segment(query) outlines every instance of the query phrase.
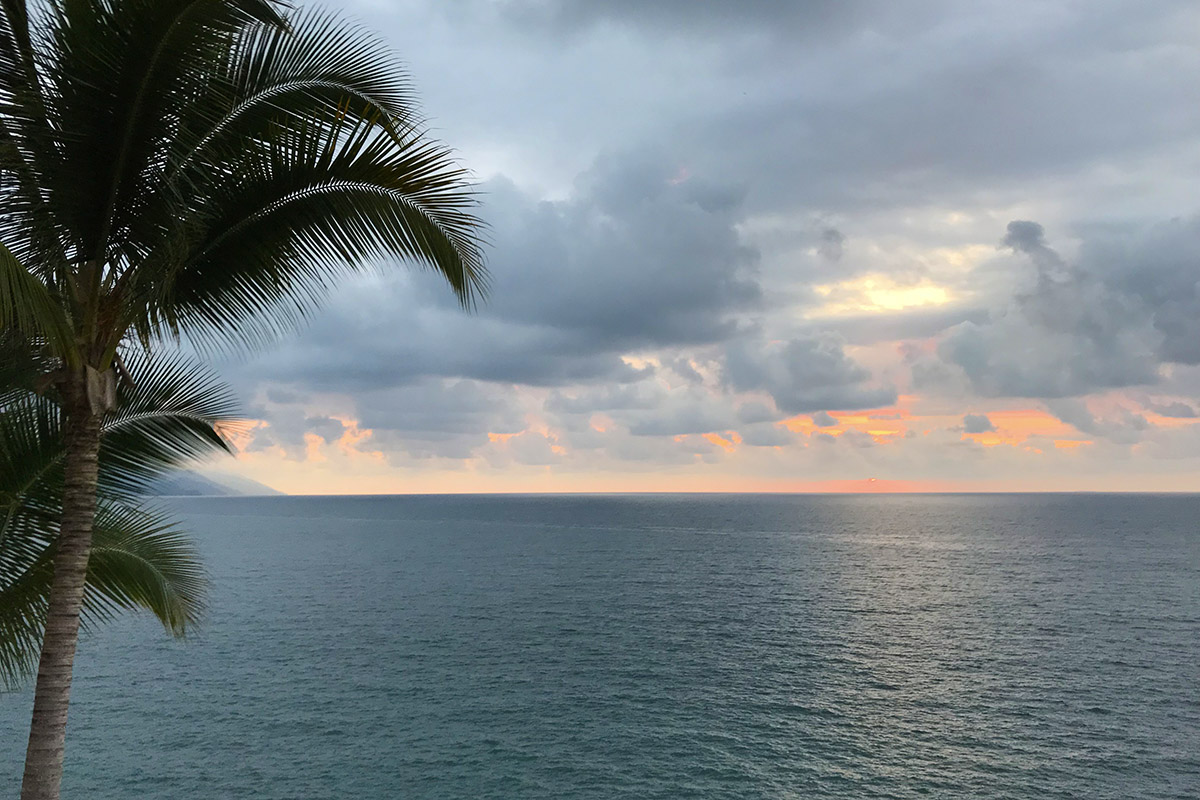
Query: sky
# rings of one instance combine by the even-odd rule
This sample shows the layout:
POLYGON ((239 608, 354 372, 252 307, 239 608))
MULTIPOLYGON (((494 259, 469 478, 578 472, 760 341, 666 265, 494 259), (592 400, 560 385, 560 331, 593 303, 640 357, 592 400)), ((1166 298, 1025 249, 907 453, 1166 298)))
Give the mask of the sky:
POLYGON ((432 134, 449 144, 479 183, 493 289, 486 304, 468 315, 436 276, 399 265, 341 286, 307 328, 256 357, 219 367, 243 401, 248 420, 236 436, 237 460, 218 467, 289 493, 680 491, 1200 491, 1200 116, 1200 3, 1169 0, 793 0, 347 0, 341 12, 377 33, 408 67, 432 134))

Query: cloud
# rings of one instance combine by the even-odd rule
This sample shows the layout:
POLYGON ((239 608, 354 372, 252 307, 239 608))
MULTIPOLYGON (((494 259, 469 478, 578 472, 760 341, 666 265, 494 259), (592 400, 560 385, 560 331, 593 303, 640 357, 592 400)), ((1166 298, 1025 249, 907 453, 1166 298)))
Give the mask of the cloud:
POLYGON ((832 31, 847 31, 855 24, 872 20, 879 21, 886 6, 878 0, 806 0, 802 2, 779 2, 775 0, 741 0, 737 3, 698 3, 693 0, 541 0, 502 0, 500 6, 503 15, 515 24, 550 26, 560 30, 580 30, 604 23, 631 26, 659 34, 680 31, 726 34, 732 28, 760 29, 779 34, 784 30, 810 38, 832 31))
POLYGON ((1046 243, 1041 225, 1020 220, 1009 224, 1003 244, 1028 258, 1035 270, 1033 283, 1019 291, 985 323, 966 322, 956 326, 940 344, 939 355, 962 369, 975 391, 982 395, 1057 398, 1083 395, 1099 390, 1157 383, 1164 344, 1162 333, 1155 325, 1159 309, 1112 277, 1139 270, 1137 261, 1129 261, 1121 272, 1107 270, 1093 258, 1096 251, 1085 246, 1079 263, 1069 264, 1046 243))
POLYGON ((303 377, 306 384, 323 388, 364 389, 403 385, 428 377, 456 377, 544 386, 635 380, 641 373, 620 358, 631 350, 722 342, 746 327, 742 316, 760 309, 762 296, 755 278, 756 251, 745 244, 737 230, 741 215, 738 191, 697 180, 671 183, 676 166, 649 152, 603 157, 578 180, 572 198, 541 202, 500 178, 483 187, 488 202, 482 213, 491 223, 491 295, 475 316, 464 316, 436 275, 399 273, 345 290, 305 333, 244 371, 249 382, 264 377, 283 383, 303 377))
POLYGON ((736 411, 738 422, 749 426, 758 423, 778 421, 782 415, 776 410, 761 402, 752 400, 739 406, 736 411))
POLYGON ((761 424, 740 427, 739 432, 743 444, 752 447, 784 447, 794 444, 797 440, 797 436, 785 427, 777 425, 761 424))
POLYGON ((1131 412, 1126 409, 1118 409, 1115 415, 1102 419, 1095 416, 1085 403, 1074 399, 1054 399, 1046 402, 1047 410, 1060 420, 1073 426, 1082 433, 1103 438, 1118 444, 1127 445, 1136 443, 1143 438, 1143 433, 1151 427, 1149 422, 1143 416, 1131 412))
POLYGON ((491 224, 493 293, 476 314, 465 315, 436 274, 400 271, 346 285, 307 333, 237 370, 233 377, 271 426, 257 431, 256 450, 304 459, 315 436, 333 468, 345 445, 419 473, 570 475, 734 471, 767 479, 844 469, 846 474, 991 478, 1126 469, 1118 459, 1187 456, 1200 385, 1200 232, 1190 216, 1196 207, 1191 176, 1200 168, 1200 110, 1185 84, 1160 78, 1200 70, 1190 34, 1200 16, 1194 3, 1147 0, 1132 17, 1120 4, 838 0, 698 4, 684 0, 350 0, 369 25, 385 28, 408 62, 438 132, 483 177, 481 213, 491 224), (1007 437, 1023 411, 1046 407, 1021 447, 985 447, 960 435, 996 424, 1007 437), (897 404, 904 421, 840 422, 827 412, 897 404), (929 288, 935 299, 904 308, 875 307, 867 280, 885 295, 929 288), (1069 450, 1052 445, 1069 425, 1095 443, 1069 450))
POLYGON ((968 414, 963 417, 963 429, 965 433, 972 434, 976 434, 989 432, 993 432, 997 429, 987 415, 973 414, 968 414))
POLYGON ((322 398, 310 396, 300 404, 279 405, 270 401, 254 410, 255 416, 269 419, 269 426, 255 430, 250 452, 260 452, 276 447, 283 448, 287 457, 303 460, 312 435, 319 436, 327 444, 335 443, 349 432, 354 440, 347 446, 364 447, 382 452, 388 457, 465 459, 473 457, 478 449, 489 442, 488 433, 511 434, 521 432, 526 426, 524 411, 512 389, 468 380, 427 379, 413 384, 357 393, 351 402, 340 400, 341 409, 336 418, 309 413, 305 408, 322 405, 322 398))
POLYGON ((545 409, 550 412, 561 414, 589 414, 602 411, 657 408, 665 397, 665 393, 661 387, 647 382, 641 382, 636 384, 616 385, 590 389, 582 389, 570 394, 559 391, 553 392, 545 403, 545 409))
POLYGON ((819 236, 818 252, 821 257, 831 262, 838 262, 842 259, 845 241, 845 236, 834 227, 826 227, 821 232, 819 236))
POLYGON ((737 391, 765 391, 781 411, 794 414, 831 409, 859 409, 888 405, 896 400, 895 388, 870 386, 871 373, 844 354, 841 341, 837 337, 825 335, 796 337, 785 342, 772 344, 744 339, 733 341, 725 347, 725 380, 737 391))
POLYGON ((1165 417, 1181 419, 1190 419, 1199 417, 1195 407, 1179 401, 1173 401, 1171 402, 1161 403, 1151 402, 1147 404, 1147 408, 1154 413, 1158 414, 1165 417))
POLYGON ((557 450, 558 446, 554 440, 539 432, 526 431, 505 440, 499 448, 489 453, 489 459, 494 466, 504 466, 510 461, 518 464, 532 466, 548 466, 559 463, 563 460, 562 453, 557 450))
POLYGON ((670 436, 689 435, 728 431, 737 426, 736 417, 718 404, 693 401, 679 407, 655 412, 633 421, 629 429, 634 436, 670 436))
POLYGON ((1149 320, 1159 337, 1156 355, 1159 361, 1193 365, 1200 364, 1200 216, 1133 228, 1100 229, 1082 243, 1079 257, 1082 268, 1102 282, 1108 291, 1131 302, 1149 320))
POLYGON ((308 444, 307 436, 318 436, 327 443, 337 441, 344 433, 345 427, 341 421, 322 415, 309 415, 301 408, 295 407, 266 409, 261 407, 250 409, 250 414, 257 418, 270 417, 269 426, 256 428, 247 449, 251 452, 260 452, 275 448, 282 450, 285 458, 303 460, 308 444))
POLYGON ((818 427, 832 427, 838 424, 837 419, 825 411, 818 411, 812 414, 812 422, 818 427))

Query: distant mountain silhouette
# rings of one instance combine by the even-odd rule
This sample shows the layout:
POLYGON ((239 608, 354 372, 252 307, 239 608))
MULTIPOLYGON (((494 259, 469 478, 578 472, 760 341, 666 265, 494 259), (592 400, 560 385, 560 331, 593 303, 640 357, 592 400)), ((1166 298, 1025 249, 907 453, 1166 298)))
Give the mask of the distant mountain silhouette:
POLYGON ((282 493, 255 481, 238 476, 225 475, 213 476, 205 476, 195 472, 184 470, 160 479, 151 486, 147 494, 155 496, 233 496, 278 495, 282 493))

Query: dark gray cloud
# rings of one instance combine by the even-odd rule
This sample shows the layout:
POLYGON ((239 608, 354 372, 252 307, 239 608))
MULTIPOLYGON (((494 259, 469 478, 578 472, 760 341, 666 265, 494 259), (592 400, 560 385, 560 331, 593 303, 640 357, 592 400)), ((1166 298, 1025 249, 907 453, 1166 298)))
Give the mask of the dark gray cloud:
POLYGON ((581 390, 571 394, 555 391, 545 403, 545 409, 550 412, 560 414, 591 414, 599 411, 628 410, 634 409, 641 410, 656 408, 665 398, 665 392, 659 387, 642 382, 634 384, 610 386, 593 389, 581 390))
POLYGON ((466 380, 427 380, 412 384, 361 394, 354 398, 359 427, 373 431, 367 449, 379 448, 391 458, 470 458, 489 441, 488 434, 517 434, 526 428, 524 414, 510 391, 484 383, 466 380))
POLYGON ((715 410, 702 403, 698 403, 646 416, 632 423, 629 430, 634 436, 676 436, 728 431, 737 426, 736 417, 723 409, 715 410))
POLYGON ((619 358, 630 350, 721 342, 745 327, 740 316, 761 307, 761 291, 755 279, 756 253, 739 238, 740 200, 737 190, 696 181, 674 182, 675 166, 651 153, 604 157, 577 181, 575 196, 561 201, 537 201, 502 179, 487 184, 484 214, 491 224, 491 295, 475 316, 464 316, 436 276, 403 274, 347 290, 305 333, 244 371, 248 380, 267 378, 285 382, 302 377, 313 388, 369 389, 400 385, 431 376, 550 386, 599 381, 630 381, 641 375, 619 358))
POLYGON ((750 401, 739 406, 737 410, 737 418, 740 423, 751 425, 759 423, 778 421, 782 416, 777 410, 757 401, 750 401))
POLYGON ((858 409, 888 405, 896 400, 895 388, 870 386, 871 373, 844 354, 841 341, 837 337, 827 335, 795 338, 778 344, 744 339, 731 342, 725 349, 725 380, 738 391, 763 391, 771 395, 776 406, 782 411, 793 414, 830 409, 858 409))
POLYGON ((390 457, 431 458, 467 458, 488 441, 487 433, 512 434, 521 432, 526 424, 523 412, 516 404, 510 391, 476 381, 427 379, 412 384, 356 394, 352 409, 353 427, 334 417, 308 413, 305 407, 317 402, 311 395, 272 387, 265 393, 269 404, 248 409, 251 417, 268 420, 269 426, 255 430, 249 451, 260 452, 275 447, 283 448, 287 458, 299 460, 304 458, 307 446, 306 435, 315 434, 329 444, 337 443, 347 432, 363 439, 349 445, 367 450, 380 450, 390 457))
POLYGON ((1173 418, 1184 419, 1196 418, 1199 415, 1194 407, 1185 403, 1178 401, 1171 401, 1173 402, 1161 403, 1151 402, 1146 405, 1149 410, 1162 416, 1173 418))
POLYGON ((716 120, 687 119, 676 131, 697 166, 710 174, 754 175, 753 207, 813 207, 858 213, 867 208, 921 203, 932 197, 945 204, 975 195, 982 181, 1017 202, 1028 195, 1030 183, 1066 176, 1110 161, 1114 155, 1148 154, 1190 137, 1200 125, 1200 106, 1190 101, 1185 87, 1155 79, 1165 72, 1192 73, 1200 64, 1196 52, 1178 40, 1179 6, 1148 3, 1138 25, 1130 26, 1128 7, 1107 3, 1069 8, 1060 3, 1051 14, 1022 16, 989 4, 956 5, 956 14, 923 16, 918 10, 919 25, 894 39, 867 34, 849 41, 838 59, 791 54, 778 56, 796 75, 822 69, 841 78, 841 91, 812 89, 805 80, 771 83, 771 93, 729 94, 716 120), (1120 47, 1098 48, 1093 37, 1113 36, 1124 29, 1120 47), (1145 59, 1130 59, 1130 52, 1146 53, 1145 59))
POLYGON ((837 425, 837 419, 827 412, 825 411, 816 411, 812 416, 813 423, 819 427, 831 427, 837 425))
POLYGON ((520 432, 525 426, 523 416, 513 404, 509 394, 501 388, 466 380, 452 381, 430 381, 359 395, 357 405, 359 423, 362 427, 380 431, 389 430, 406 434, 451 435, 520 432))
POLYGON ((818 252, 825 260, 833 262, 840 262, 844 253, 845 236, 838 229, 831 227, 826 227, 821 231, 819 237, 818 252))
POLYGON ((1084 240, 1079 257, 1082 268, 1102 282, 1110 292, 1137 303, 1140 311, 1148 317, 1161 338, 1157 354, 1160 361, 1193 365, 1200 364, 1200 218, 1192 217, 1149 226, 1120 229, 1102 229, 1094 231, 1084 240))
POLYGON ((740 192, 732 187, 676 178, 679 166, 659 153, 632 153, 602 158, 577 181, 573 199, 558 203, 532 203, 510 184, 494 183, 487 188, 494 232, 493 262, 495 281, 492 298, 483 314, 525 325, 537 324, 586 336, 611 349, 710 342, 724 339, 736 329, 730 313, 757 308, 762 294, 753 277, 758 254, 743 243, 736 229, 743 215, 740 192))
POLYGON ((856 25, 884 22, 888 4, 882 0, 742 0, 738 2, 698 2, 692 0, 500 0, 501 15, 517 25, 547 26, 561 30, 586 29, 599 24, 613 24, 640 28, 657 35, 708 33, 727 34, 731 29, 760 29, 779 35, 789 33, 806 38, 853 30, 856 25))
POLYGON ((975 434, 990 432, 994 432, 996 428, 988 416, 981 414, 968 414, 964 416, 962 425, 964 433, 975 434))
POLYGON ((744 444, 753 447, 784 447, 794 444, 798 436, 783 426, 762 423, 743 427, 738 430, 744 444))
POLYGON ((1082 433, 1102 438, 1121 445, 1131 445, 1141 440, 1144 434, 1151 426, 1144 417, 1124 409, 1118 410, 1115 415, 1099 420, 1082 401, 1065 398, 1046 401, 1046 406, 1048 411, 1060 420, 1074 427, 1082 433))
POLYGON ((247 450, 254 452, 264 451, 274 447, 282 448, 287 458, 298 460, 304 459, 306 447, 305 434, 315 434, 327 442, 336 441, 343 435, 345 428, 339 420, 322 415, 309 415, 301 408, 293 406, 268 408, 261 407, 248 409, 250 416, 257 418, 270 418, 269 427, 257 429, 247 450))

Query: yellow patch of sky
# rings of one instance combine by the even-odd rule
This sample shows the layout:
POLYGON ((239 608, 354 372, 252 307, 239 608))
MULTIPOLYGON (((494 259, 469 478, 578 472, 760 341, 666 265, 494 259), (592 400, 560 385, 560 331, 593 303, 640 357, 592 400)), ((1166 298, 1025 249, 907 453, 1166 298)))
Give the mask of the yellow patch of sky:
POLYGON ((953 300, 954 296, 948 288, 927 282, 916 285, 904 285, 882 275, 875 275, 842 282, 815 286, 813 290, 825 300, 819 307, 807 314, 811 318, 823 318, 884 311, 896 311, 914 308, 945 305, 953 300))
MULTIPOLYGON (((812 289, 826 301, 807 315, 811 318, 823 318, 941 306, 961 299, 952 284, 976 265, 996 251, 994 245, 972 244, 959 247, 946 247, 910 252, 898 251, 906 265, 919 264, 925 277, 917 282, 898 280, 886 271, 887 265, 874 272, 847 280, 817 285, 812 289)), ((885 248, 872 244, 866 248, 870 263, 877 264, 895 260, 897 253, 895 245, 885 248)))

